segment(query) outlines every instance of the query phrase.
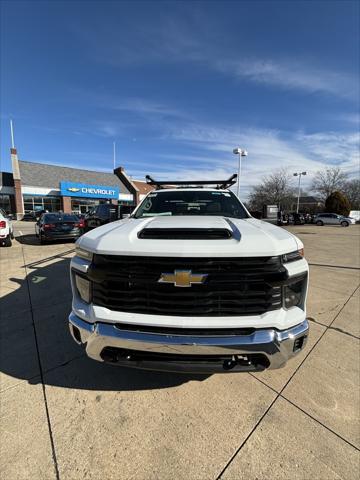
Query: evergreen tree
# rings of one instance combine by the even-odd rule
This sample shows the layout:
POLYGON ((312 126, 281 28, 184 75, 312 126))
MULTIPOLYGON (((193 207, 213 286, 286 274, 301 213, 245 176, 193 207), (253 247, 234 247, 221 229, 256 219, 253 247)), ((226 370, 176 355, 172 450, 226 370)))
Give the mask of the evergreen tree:
POLYGON ((325 211, 330 213, 334 213, 345 216, 349 215, 351 207, 349 200, 339 191, 335 191, 328 196, 325 202, 325 211))

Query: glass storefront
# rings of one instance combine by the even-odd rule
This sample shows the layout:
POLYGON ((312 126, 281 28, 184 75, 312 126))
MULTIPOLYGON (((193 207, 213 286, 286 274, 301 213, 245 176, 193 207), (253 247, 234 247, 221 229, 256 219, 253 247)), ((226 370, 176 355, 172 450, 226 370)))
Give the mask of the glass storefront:
POLYGON ((53 196, 39 196, 23 195, 24 205, 24 209, 25 213, 42 210, 46 210, 50 212, 55 212, 61 210, 61 198, 53 196))
POLYGON ((93 199, 85 198, 72 198, 71 201, 71 209, 73 213, 78 214, 84 214, 88 212, 91 208, 97 205, 102 203, 106 203, 106 200, 93 199))
POLYGON ((4 210, 7 213, 12 213, 12 210, 10 200, 10 195, 4 194, 0 194, 0 208, 4 210))

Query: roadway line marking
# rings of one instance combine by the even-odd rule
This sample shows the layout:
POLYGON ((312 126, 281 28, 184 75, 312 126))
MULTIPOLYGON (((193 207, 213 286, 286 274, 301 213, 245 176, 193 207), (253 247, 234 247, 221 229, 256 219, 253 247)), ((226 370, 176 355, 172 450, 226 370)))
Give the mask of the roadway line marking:
POLYGON ((293 378, 315 348, 319 343, 327 331, 332 328, 333 323, 337 319, 359 287, 357 286, 331 322, 324 330, 320 336, 297 367, 285 384, 278 392, 273 388, 251 373, 253 372, 248 372, 249 375, 268 387, 273 391, 277 392, 277 396, 273 400, 250 432, 230 458, 217 477, 216 480, 221 480, 221 478, 225 472, 232 463, 249 439, 254 433, 260 424, 279 397, 286 399, 290 403, 295 406, 304 413, 337 436, 339 438, 357 450, 359 450, 358 447, 353 444, 328 427, 310 414, 282 395, 284 391, 293 378))
POLYGON ((355 270, 359 270, 360 268, 360 267, 347 266, 337 265, 325 264, 309 263, 310 266, 315 266, 331 268, 349 269, 355 270))
POLYGON ((23 234, 21 230, 19 230, 19 233, 22 237, 23 234))
POLYGON ((23 245, 21 245, 21 249, 23 260, 23 266, 25 269, 26 276, 25 280, 27 289, 27 295, 29 300, 31 317, 34 336, 37 359, 38 364, 44 403, 45 411, 47 422, 53 461, 55 472, 55 476, 56 480, 60 480, 57 456, 56 451, 53 432, 51 422, 48 403, 45 386, 44 379, 44 372, 40 354, 38 332, 36 327, 35 322, 34 308, 32 298, 30 292, 29 280, 30 272, 28 272, 25 262, 25 257, 23 245))

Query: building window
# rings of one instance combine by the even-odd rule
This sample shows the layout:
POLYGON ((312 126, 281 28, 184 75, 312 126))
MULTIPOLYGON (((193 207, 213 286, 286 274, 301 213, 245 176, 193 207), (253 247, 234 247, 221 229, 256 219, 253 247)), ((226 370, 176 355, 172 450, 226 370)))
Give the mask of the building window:
POLYGON ((0 208, 4 210, 7 213, 11 213, 11 209, 10 196, 5 194, 0 194, 0 208))
POLYGON ((106 203, 106 200, 100 199, 78 198, 76 197, 71 199, 71 209, 73 213, 78 214, 84 214, 90 210, 93 207, 97 205, 102 203, 106 203))
POLYGON ((60 197, 43 196, 37 196, 23 195, 24 205, 24 209, 25 213, 42 210, 46 210, 50 212, 55 212, 60 210, 60 197))

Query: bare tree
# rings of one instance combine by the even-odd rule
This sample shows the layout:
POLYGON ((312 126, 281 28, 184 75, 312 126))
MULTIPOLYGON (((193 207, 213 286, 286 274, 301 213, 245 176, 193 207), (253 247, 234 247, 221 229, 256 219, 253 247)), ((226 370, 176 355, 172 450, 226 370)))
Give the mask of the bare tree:
POLYGON ((316 192, 322 201, 325 202, 326 198, 334 192, 339 191, 343 192, 347 179, 347 175, 338 167, 334 167, 332 168, 327 168, 323 170, 317 172, 314 178, 312 185, 312 190, 316 192))
POLYGON ((268 205, 275 204, 279 206, 283 209, 289 208, 291 204, 294 200, 295 194, 294 188, 292 186, 292 176, 284 167, 263 178, 261 184, 254 186, 252 191, 249 196, 249 205, 252 210, 261 210, 264 205, 268 205))
POLYGON ((351 205, 351 209, 354 210, 360 210, 360 179, 351 179, 345 183, 344 189, 343 191, 346 196, 348 199, 351 205))

